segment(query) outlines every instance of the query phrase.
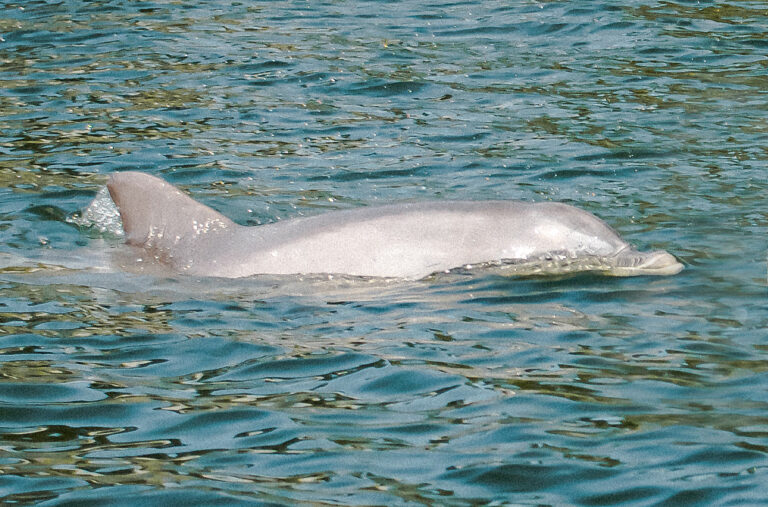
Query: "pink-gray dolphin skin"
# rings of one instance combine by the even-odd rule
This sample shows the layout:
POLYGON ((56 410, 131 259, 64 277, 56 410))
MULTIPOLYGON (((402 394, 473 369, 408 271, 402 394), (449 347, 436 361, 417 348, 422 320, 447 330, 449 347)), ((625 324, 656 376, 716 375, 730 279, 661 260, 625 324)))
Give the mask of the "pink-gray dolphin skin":
POLYGON ((434 273, 475 266, 534 264, 567 266, 562 271, 590 270, 618 276, 675 274, 684 268, 673 256, 663 251, 641 253, 621 239, 613 229, 592 214, 569 205, 550 202, 535 203, 515 201, 438 201, 397 204, 332 212, 259 226, 241 226, 214 210, 196 201, 161 179, 144 173, 123 172, 112 175, 107 186, 121 216, 127 243, 142 248, 155 259, 177 271, 197 276, 240 277, 262 274, 339 274, 372 277, 422 278, 434 273))

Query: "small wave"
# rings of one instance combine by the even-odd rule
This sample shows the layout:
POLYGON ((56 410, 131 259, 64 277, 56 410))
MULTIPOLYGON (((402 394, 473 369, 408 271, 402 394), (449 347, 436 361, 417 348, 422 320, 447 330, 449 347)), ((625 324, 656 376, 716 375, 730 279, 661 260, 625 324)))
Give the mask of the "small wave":
POLYGON ((611 258, 597 256, 575 257, 572 253, 564 252, 553 252, 540 258, 524 260, 516 259, 504 259, 463 266, 452 269, 447 272, 430 275, 429 279, 436 279, 445 274, 452 275, 466 273, 472 270, 481 270, 486 273, 492 273, 504 276, 521 276, 519 277, 542 275, 563 275, 578 272, 609 272, 615 263, 611 258))

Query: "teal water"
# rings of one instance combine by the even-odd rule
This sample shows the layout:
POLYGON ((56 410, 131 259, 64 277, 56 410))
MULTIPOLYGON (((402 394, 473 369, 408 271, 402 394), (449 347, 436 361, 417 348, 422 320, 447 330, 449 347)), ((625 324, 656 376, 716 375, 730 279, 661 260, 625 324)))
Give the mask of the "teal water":
POLYGON ((334 504, 741 505, 762 503, 768 494, 768 210, 768 10, 763 2, 462 2, 31 1, 0 3, 0 503, 17 505, 334 504), (680 275, 659 278, 507 277, 479 272, 417 282, 263 277, 239 280, 172 278, 121 272, 111 260, 121 241, 111 234, 75 226, 67 219, 88 204, 112 172, 131 169, 161 176, 240 223, 253 225, 331 210, 409 199, 493 199, 556 200, 577 205, 605 219, 636 247, 667 249, 687 265, 680 275))

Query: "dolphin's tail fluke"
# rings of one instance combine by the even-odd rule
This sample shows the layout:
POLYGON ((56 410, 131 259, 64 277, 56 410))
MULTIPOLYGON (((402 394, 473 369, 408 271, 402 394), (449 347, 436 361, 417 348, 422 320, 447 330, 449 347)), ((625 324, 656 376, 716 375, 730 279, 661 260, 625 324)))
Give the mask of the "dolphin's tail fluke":
POLYGON ((175 264, 174 259, 178 261, 177 254, 190 249, 204 238, 210 238, 218 232, 236 227, 235 223, 214 210, 194 200, 160 178, 137 172, 114 173, 110 178, 107 185, 111 197, 119 209, 127 243, 147 249, 164 262, 175 264))

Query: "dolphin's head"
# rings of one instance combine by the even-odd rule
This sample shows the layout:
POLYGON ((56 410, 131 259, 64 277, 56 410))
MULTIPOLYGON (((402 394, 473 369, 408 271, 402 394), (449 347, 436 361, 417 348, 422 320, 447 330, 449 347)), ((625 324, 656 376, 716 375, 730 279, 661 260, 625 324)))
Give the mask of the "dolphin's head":
POLYGON ((615 276, 663 275, 672 275, 680 272, 685 267, 674 256, 665 251, 661 250, 649 252, 641 252, 630 248, 626 248, 618 253, 610 259, 610 267, 605 273, 615 276))

